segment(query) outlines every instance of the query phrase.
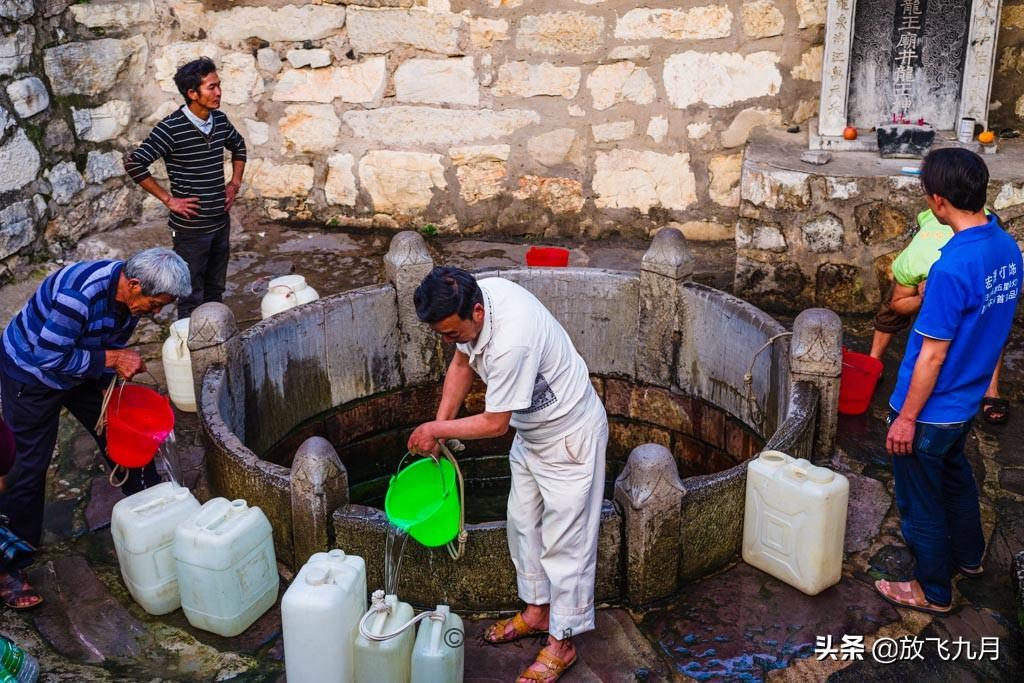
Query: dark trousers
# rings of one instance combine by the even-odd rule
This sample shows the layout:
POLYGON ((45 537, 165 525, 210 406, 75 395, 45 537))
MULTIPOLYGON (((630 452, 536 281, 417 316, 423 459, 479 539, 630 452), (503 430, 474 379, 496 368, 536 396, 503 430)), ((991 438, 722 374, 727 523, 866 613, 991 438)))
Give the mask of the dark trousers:
MULTIPOLYGON (((45 493, 46 477, 56 443, 61 408, 65 407, 95 439, 108 464, 114 466, 106 454, 105 438, 96 434, 95 426, 99 416, 105 384, 90 379, 69 390, 56 390, 36 382, 23 382, 11 377, 0 367, 0 396, 2 400, 3 418, 14 433, 16 448, 15 463, 5 479, 6 492, 0 495, 0 512, 10 518, 10 529, 23 539, 36 546, 41 540, 45 493)), ((128 496, 160 481, 152 460, 145 468, 130 469, 127 481, 120 489, 128 496)))
POLYGON ((976 568, 981 564, 985 542, 981 523, 978 493, 973 474, 963 449, 972 423, 968 422, 941 425, 917 423, 912 456, 892 456, 896 500, 903 537, 916 558, 915 578, 920 582, 927 600, 938 605, 950 605, 952 598, 951 580, 956 567, 976 568))
POLYGON ((210 232, 194 233, 188 230, 176 230, 172 232, 173 249, 187 263, 190 273, 192 290, 190 295, 179 299, 177 306, 178 320, 189 317, 192 311, 202 303, 222 301, 225 285, 230 252, 229 236, 231 231, 228 223, 226 226, 210 232))

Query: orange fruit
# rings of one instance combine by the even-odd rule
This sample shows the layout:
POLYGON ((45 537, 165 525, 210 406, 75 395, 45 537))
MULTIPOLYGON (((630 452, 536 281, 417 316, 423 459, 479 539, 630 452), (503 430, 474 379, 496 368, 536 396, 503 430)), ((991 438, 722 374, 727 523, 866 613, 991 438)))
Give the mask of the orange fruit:
POLYGON ((843 131, 842 135, 845 140, 855 140, 858 134, 856 128, 852 126, 846 126, 843 131))
POLYGON ((983 144, 992 144, 995 140, 995 135, 993 131, 989 130, 985 130, 978 135, 978 141, 983 144))

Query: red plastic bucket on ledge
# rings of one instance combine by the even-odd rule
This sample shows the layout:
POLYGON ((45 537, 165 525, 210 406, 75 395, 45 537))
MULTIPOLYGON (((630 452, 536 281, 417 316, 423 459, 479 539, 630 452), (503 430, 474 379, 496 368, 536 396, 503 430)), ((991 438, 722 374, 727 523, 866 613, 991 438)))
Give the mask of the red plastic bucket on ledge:
POLYGON ((859 353, 843 348, 842 353, 843 362, 838 407, 838 413, 846 415, 859 415, 866 412, 883 368, 881 361, 864 354, 859 353))
POLYGON ((536 267, 567 267, 569 258, 569 250, 557 247, 530 247, 526 253, 526 265, 536 267))
POLYGON ((157 450, 174 428, 174 416, 168 398, 144 386, 128 384, 115 390, 108 406, 107 419, 107 449, 109 457, 116 463, 127 468, 136 468, 145 466, 152 460, 157 450))

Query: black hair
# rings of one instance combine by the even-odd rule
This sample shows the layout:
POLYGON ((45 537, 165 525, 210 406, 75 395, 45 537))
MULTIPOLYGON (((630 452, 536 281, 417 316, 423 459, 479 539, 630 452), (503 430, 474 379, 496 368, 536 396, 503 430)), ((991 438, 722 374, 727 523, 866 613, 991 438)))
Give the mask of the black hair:
POLYGON ((179 67, 174 76, 175 84, 187 104, 191 103, 188 94, 188 90, 194 90, 198 92, 203 78, 216 71, 216 66, 210 58, 204 56, 189 62, 179 67))
POLYGON ((425 277, 415 291, 413 299, 419 321, 429 324, 434 324, 454 314, 464 321, 470 319, 476 303, 483 303, 482 293, 474 277, 469 272, 455 267, 437 266, 425 277))
POLYGON ((956 208, 964 211, 977 212, 982 210, 985 205, 989 174, 986 164, 978 154, 964 148, 951 147, 935 149, 929 152, 922 163, 920 176, 922 185, 927 194, 941 196, 956 208))

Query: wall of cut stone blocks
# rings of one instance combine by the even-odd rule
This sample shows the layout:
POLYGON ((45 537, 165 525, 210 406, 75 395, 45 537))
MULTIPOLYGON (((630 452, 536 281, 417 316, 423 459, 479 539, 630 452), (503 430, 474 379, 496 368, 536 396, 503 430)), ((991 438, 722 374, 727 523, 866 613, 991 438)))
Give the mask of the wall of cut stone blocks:
POLYGON ((997 43, 994 75, 991 96, 990 126, 997 131, 1006 128, 1019 129, 1024 115, 1024 33, 1024 3, 1006 0, 1003 4, 1000 16, 1000 29, 997 43))
MULTIPOLYGON (((819 172, 803 172, 778 167, 768 158, 756 158, 753 150, 744 163, 741 185, 741 203, 736 230, 737 253, 734 294, 770 311, 796 313, 813 305, 844 313, 874 313, 888 290, 893 259, 906 247, 916 230, 916 215, 927 208, 923 202, 919 177, 906 175, 832 176, 832 165, 821 166, 819 172)), ((1003 167, 988 185, 989 208, 997 213, 1020 246, 1024 249, 1024 185, 1019 178, 1008 178, 1003 167)), ((752 141, 751 151, 759 144, 752 141)))
POLYGON ((0 0, 0 162, 0 191, 5 211, 0 256, 7 272, 43 246, 58 254, 82 236, 141 215, 159 216, 164 209, 123 177, 120 156, 138 144, 154 124, 181 103, 171 78, 178 64, 204 54, 216 59, 224 86, 223 108, 246 139, 250 152, 243 198, 265 219, 399 227, 433 223, 444 233, 565 236, 619 234, 643 236, 672 221, 692 238, 732 239, 738 200, 737 186, 743 144, 752 125, 802 122, 816 112, 825 0, 742 0, 678 3, 613 0, 359 0, 349 3, 291 1, 99 0, 73 5, 70 0, 0 0))

